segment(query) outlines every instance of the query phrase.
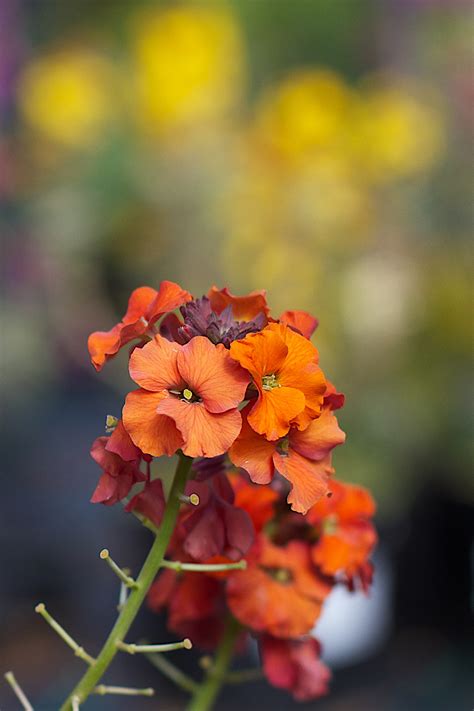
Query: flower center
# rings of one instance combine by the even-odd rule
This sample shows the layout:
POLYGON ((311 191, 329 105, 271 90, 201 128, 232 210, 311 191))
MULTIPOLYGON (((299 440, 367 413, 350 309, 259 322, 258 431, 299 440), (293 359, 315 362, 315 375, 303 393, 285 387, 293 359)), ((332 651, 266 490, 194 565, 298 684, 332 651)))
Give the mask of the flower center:
POLYGON ((278 382, 277 376, 273 373, 274 374, 267 374, 262 377, 262 386, 264 390, 272 390, 273 388, 282 387, 278 382))
POLYGON ((291 583, 293 579, 293 575, 290 569, 285 568, 269 567, 261 566, 262 570, 270 577, 277 582, 281 584, 287 584, 291 583))
POLYGON ((289 451, 289 437, 285 437, 278 441, 276 445, 277 447, 278 453, 283 456, 287 456, 289 451))
POLYGON ((322 525, 323 534, 329 535, 333 535, 337 531, 338 527, 338 519, 337 515, 333 514, 325 519, 322 525))

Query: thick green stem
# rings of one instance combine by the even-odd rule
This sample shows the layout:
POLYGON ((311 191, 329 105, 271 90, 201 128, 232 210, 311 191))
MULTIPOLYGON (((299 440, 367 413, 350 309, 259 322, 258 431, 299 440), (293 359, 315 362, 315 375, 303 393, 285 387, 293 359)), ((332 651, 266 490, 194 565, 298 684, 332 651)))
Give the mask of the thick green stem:
POLYGON ((181 455, 180 458, 159 532, 147 557, 136 582, 137 587, 132 589, 121 611, 117 620, 99 654, 62 706, 60 711, 72 711, 73 698, 77 698, 81 704, 87 699, 99 682, 119 650, 117 643, 123 640, 135 618, 152 583, 161 565, 174 529, 180 505, 179 495, 183 492, 193 459, 181 455))
POLYGON ((236 640, 241 628, 240 624, 233 618, 230 618, 226 626, 223 637, 217 650, 214 662, 208 673, 207 679, 198 687, 190 703, 187 708, 187 711, 207 711, 212 708, 214 702, 222 686, 225 682, 226 675, 233 656, 236 640))

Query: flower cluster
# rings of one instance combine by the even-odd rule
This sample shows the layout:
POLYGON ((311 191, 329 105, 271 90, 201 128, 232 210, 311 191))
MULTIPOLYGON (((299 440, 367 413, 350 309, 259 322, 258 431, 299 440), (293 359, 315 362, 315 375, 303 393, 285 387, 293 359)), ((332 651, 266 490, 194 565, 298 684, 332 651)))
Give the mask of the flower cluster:
POLYGON ((345 400, 321 370, 317 348, 309 340, 319 322, 306 312, 287 311, 278 318, 271 316, 263 290, 240 298, 214 286, 207 295, 196 299, 176 284, 163 282, 158 291, 144 286, 132 292, 125 318, 108 332, 94 332, 88 340, 92 362, 98 370, 124 346, 131 343, 128 372, 138 387, 127 394, 121 419, 112 422, 112 435, 96 439, 90 452, 103 471, 91 501, 114 504, 120 501, 150 527, 160 529, 167 503, 162 473, 154 458, 178 454, 194 460, 167 552, 168 568, 159 573, 148 595, 149 606, 156 611, 167 609, 169 630, 187 637, 203 649, 214 650, 222 636, 224 621, 230 615, 239 626, 237 649, 244 649, 250 634, 258 640, 264 676, 273 684, 291 691, 297 700, 310 699, 326 693, 330 674, 320 658, 320 645, 311 635, 327 597, 337 583, 367 591, 373 574, 369 558, 377 539, 371 520, 375 507, 370 494, 362 488, 335 480, 331 451, 346 439, 335 414, 345 400))

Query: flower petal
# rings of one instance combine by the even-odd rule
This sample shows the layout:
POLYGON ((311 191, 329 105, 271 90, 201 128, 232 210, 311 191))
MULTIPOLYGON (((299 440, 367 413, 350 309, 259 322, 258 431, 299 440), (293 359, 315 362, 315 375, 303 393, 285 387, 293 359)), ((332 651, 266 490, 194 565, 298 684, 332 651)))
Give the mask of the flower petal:
POLYGON ((290 423, 298 414, 302 412, 305 406, 305 398, 302 392, 293 388, 285 387, 278 387, 268 391, 264 390, 260 395, 256 403, 251 410, 248 416, 248 421, 252 428, 258 433, 263 435, 270 440, 276 440, 286 435, 290 428, 290 423))
POLYGON ((274 466, 280 474, 290 481, 292 488, 288 496, 287 500, 293 510, 304 514, 320 499, 329 492, 328 478, 334 471, 330 462, 330 455, 318 462, 313 462, 290 449, 287 456, 281 456, 278 452, 273 455, 274 466))
POLYGON ((157 414, 157 407, 166 397, 166 393, 155 393, 140 389, 131 392, 127 395, 123 411, 123 419, 124 425, 132 440, 143 452, 155 456, 161 456, 165 454, 171 456, 183 445, 183 439, 173 420, 163 414, 157 414))
POLYGON ((330 409, 323 409, 321 416, 311 421, 308 427, 303 432, 293 428, 290 433, 290 447, 304 457, 316 461, 323 459, 335 446, 342 444, 345 440, 345 433, 339 428, 337 420, 330 409))
POLYGON ((169 396, 160 401, 157 408, 158 412, 173 419, 184 440, 182 448, 185 455, 192 457, 212 457, 222 454, 228 450, 235 440, 241 429, 241 416, 239 411, 235 409, 219 414, 208 412, 203 403, 196 402, 190 403, 174 397, 169 396))
POLYGON ((242 416, 243 420, 241 432, 229 450, 229 458, 233 464, 246 470, 253 482, 260 484, 267 484, 272 480, 274 472, 274 466, 272 456, 275 450, 275 444, 266 440, 263 436, 256 433, 248 423, 247 416, 251 406, 247 406, 242 412, 242 416))
POLYGON ((269 308, 266 301, 266 290, 254 291, 244 296, 235 296, 226 288, 219 290, 216 286, 212 286, 208 293, 208 297, 211 303, 212 310, 219 314, 227 307, 231 305, 233 318, 238 321, 249 321, 253 319, 260 313, 269 314, 269 308))
POLYGON ((228 350, 221 345, 215 346, 205 336, 195 336, 179 352, 177 360, 178 369, 184 381, 193 392, 201 397, 207 410, 214 413, 221 413, 238 406, 243 399, 250 380, 248 373, 236 362, 230 356, 228 350))
POLYGON ((258 388, 260 389, 262 384, 261 380, 264 375, 273 374, 280 370, 288 354, 288 348, 279 334, 271 330, 272 323, 262 331, 254 334, 250 334, 240 341, 234 341, 230 347, 230 355, 243 367, 251 373, 255 380, 258 388))
POLYGON ((290 310, 285 312, 280 316, 279 321, 289 326, 303 335, 305 338, 310 339, 319 324, 318 320, 305 311, 295 310, 290 310))
POLYGON ((139 460, 141 457, 141 453, 138 447, 135 446, 128 433, 125 429, 122 420, 119 420, 117 425, 108 440, 104 448, 108 451, 118 455, 124 462, 139 460))
POLYGON ((120 347, 120 335, 122 328, 122 324, 118 324, 108 331, 97 331, 92 333, 88 338, 88 348, 92 363, 97 371, 100 371, 108 358, 117 353, 120 347))
POLYGON ((154 301, 158 293, 155 289, 147 286, 141 286, 132 291, 128 303, 127 310, 121 322, 126 325, 132 324, 141 318, 145 317, 148 308, 154 301))
POLYGON ((149 305, 145 314, 144 314, 147 321, 152 324, 163 314, 173 311, 192 299, 192 295, 187 291, 183 289, 177 284, 167 280, 161 282, 158 292, 155 292, 155 298, 149 305))
POLYGON ((136 348, 130 356, 129 369, 131 378, 143 388, 154 392, 159 392, 165 389, 176 389, 180 391, 186 386, 179 373, 177 366, 177 358, 182 347, 178 343, 171 342, 157 334, 154 339, 141 348, 136 348))

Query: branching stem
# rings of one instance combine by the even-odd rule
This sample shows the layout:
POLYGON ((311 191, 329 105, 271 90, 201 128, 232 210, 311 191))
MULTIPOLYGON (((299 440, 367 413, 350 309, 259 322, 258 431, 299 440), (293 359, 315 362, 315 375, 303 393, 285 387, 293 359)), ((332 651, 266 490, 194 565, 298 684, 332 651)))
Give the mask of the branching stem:
POLYGON ((110 665, 118 651, 117 641, 122 641, 129 630, 160 567, 174 529, 180 507, 179 494, 183 493, 187 479, 193 460, 181 454, 159 532, 136 580, 138 587, 133 588, 97 658, 76 686, 59 711, 72 711, 74 696, 82 704, 93 691, 110 665))

